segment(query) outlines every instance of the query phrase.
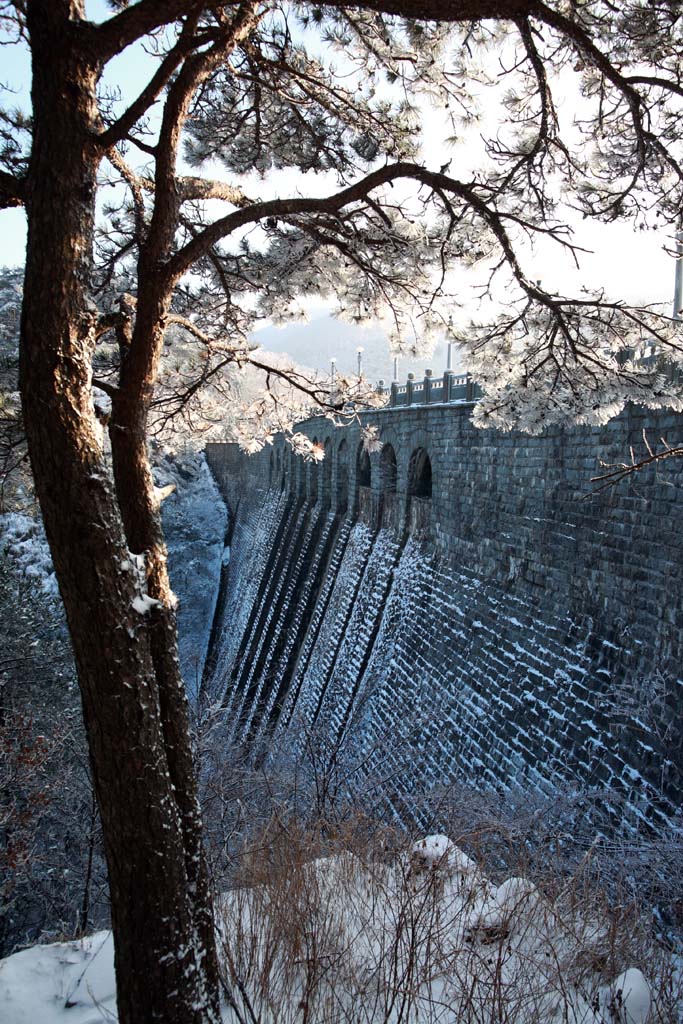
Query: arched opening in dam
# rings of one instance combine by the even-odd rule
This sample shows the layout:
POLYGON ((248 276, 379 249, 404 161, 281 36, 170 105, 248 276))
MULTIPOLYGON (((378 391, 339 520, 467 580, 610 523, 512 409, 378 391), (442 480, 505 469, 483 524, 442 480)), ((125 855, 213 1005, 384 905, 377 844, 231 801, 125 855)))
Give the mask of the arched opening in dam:
POLYGON ((412 454, 409 461, 407 486, 408 516, 409 532, 414 533, 426 533, 429 527, 431 515, 432 481, 432 471, 431 460, 425 448, 419 446, 412 454))
POLYGON ((274 454, 274 479, 271 480, 271 486, 273 489, 282 490, 284 486, 284 475, 282 471, 282 451, 280 447, 276 447, 274 454))
POLYGON ((369 456, 366 450, 361 446, 359 450, 358 463, 358 482, 360 487, 365 487, 369 488, 371 485, 371 468, 369 456))
POLYGON ((290 449, 289 458, 289 493, 292 494, 297 495, 299 490, 299 464, 301 460, 299 459, 294 451, 290 449))
POLYGON ((346 439, 343 439, 339 445, 337 450, 336 467, 336 510, 340 515, 344 515, 348 508, 348 447, 346 439))
POLYGON ((394 447, 388 442, 382 446, 380 458, 379 472, 381 521, 384 526, 396 526, 398 522, 398 504, 396 495, 397 489, 397 461, 394 447))
POLYGON ((329 510, 331 499, 332 469, 332 442, 329 437, 324 440, 324 457, 321 468, 321 491, 320 498, 323 509, 329 510))
MULTIPOLYGON (((318 500, 318 484, 320 473, 319 463, 312 459, 307 465, 307 497, 314 505, 318 500)), ((313 445, 318 445, 318 438, 313 436, 313 445)))
POLYGON ((409 461, 408 476, 408 496, 422 499, 432 499, 432 470, 431 461, 427 452, 424 448, 420 447, 413 452, 409 461))
POLYGON ((382 448, 380 458, 380 488, 383 496, 396 493, 397 485, 397 463, 395 451, 393 447, 390 443, 385 443, 382 448))
POLYGON ((371 465, 368 453, 361 443, 358 448, 357 461, 357 502, 359 515, 365 522, 370 523, 372 519, 371 465))

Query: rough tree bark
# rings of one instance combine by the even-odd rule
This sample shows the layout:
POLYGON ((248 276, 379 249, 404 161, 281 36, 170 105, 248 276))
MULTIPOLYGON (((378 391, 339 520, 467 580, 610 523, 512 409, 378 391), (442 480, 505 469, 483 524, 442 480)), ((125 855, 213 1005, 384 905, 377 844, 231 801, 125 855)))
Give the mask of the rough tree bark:
POLYGON ((163 542, 144 441, 144 420, 131 409, 118 429, 129 431, 117 447, 116 489, 112 485, 91 401, 91 358, 97 320, 86 295, 91 263, 96 172, 103 152, 97 136, 96 84, 100 68, 79 22, 84 13, 79 0, 35 0, 27 6, 32 50, 34 135, 27 185, 28 240, 21 345, 21 390, 32 468, 74 646, 95 785, 104 827, 114 927, 119 1018, 122 1024, 145 1021, 194 1022, 218 1020, 217 969, 211 910, 201 850, 201 827, 189 741, 186 703, 176 655, 175 616, 165 569, 163 542), (158 601, 147 614, 134 609, 133 603, 143 590, 158 601), (142 585, 131 553, 146 553, 149 577, 142 585))

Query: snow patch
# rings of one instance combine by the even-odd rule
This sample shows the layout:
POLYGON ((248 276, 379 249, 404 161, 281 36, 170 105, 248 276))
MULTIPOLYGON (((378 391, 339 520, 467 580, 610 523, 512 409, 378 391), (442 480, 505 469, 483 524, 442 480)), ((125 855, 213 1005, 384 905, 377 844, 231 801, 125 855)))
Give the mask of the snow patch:
POLYGON ((135 611, 143 615, 146 614, 156 607, 161 607, 161 602, 145 593, 134 598, 132 602, 132 606, 135 611))
POLYGON ((600 1004, 606 1019, 619 1021, 625 1024, 646 1024, 649 1018, 652 999, 649 985, 641 971, 636 968, 629 968, 617 977, 610 985, 600 990, 600 1004))
POLYGON ((37 581, 45 593, 52 598, 58 598, 59 593, 48 544, 41 521, 19 513, 7 513, 0 516, 0 549, 14 566, 20 575, 37 581))
POLYGON ((72 1024, 87 1024, 116 1019, 116 995, 113 962, 113 942, 111 932, 105 931, 89 936, 80 941, 32 947, 0 961, 0 1016, 6 1024, 54 1024, 68 1021, 72 1024))

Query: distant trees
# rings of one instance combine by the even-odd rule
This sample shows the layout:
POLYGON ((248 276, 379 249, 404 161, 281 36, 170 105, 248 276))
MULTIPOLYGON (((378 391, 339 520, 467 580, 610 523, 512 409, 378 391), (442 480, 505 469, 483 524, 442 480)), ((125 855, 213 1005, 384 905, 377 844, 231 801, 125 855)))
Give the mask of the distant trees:
MULTIPOLYGON (((575 3, 558 0, 360 0, 330 5, 182 0, 112 0, 112 16, 98 24, 86 20, 83 0, 0 0, 0 21, 8 33, 32 48, 32 116, 7 109, 0 130, 0 206, 25 206, 28 228, 20 365, 22 408, 33 473, 72 637, 109 869, 121 1022, 218 1020, 216 954, 183 687, 176 658, 175 609, 146 443, 168 327, 176 323, 198 342, 197 366, 176 392, 188 401, 228 367, 249 361, 247 334, 259 314, 286 317, 301 294, 336 296, 345 316, 388 316, 395 343, 448 328, 450 266, 460 261, 483 266, 485 293, 506 273, 506 306, 462 335, 471 369, 486 388, 477 420, 536 429, 557 419, 605 418, 629 400, 681 406, 677 388, 639 355, 653 346, 679 360, 680 341, 667 318, 593 294, 570 298, 551 294, 524 272, 524 240, 539 236, 575 253, 558 206, 558 194, 589 218, 676 223, 681 205, 682 18, 671 0, 575 3), (442 106, 454 136, 475 122, 488 86, 500 88, 493 130, 484 137, 481 170, 458 175, 458 152, 438 168, 426 166, 419 144, 418 95, 442 106), (144 41, 154 63, 139 94, 118 96, 103 86, 103 72, 119 53, 144 41), (286 197, 257 195, 261 179, 284 168, 301 174, 286 197), (555 97, 572 84, 582 96, 578 122, 561 118, 555 97), (93 383, 110 398, 108 462, 93 398, 93 383), (97 228, 95 213, 105 174, 120 186, 97 228), (104 339, 114 340, 114 366, 97 363, 104 339), (305 173, 324 175, 308 191, 305 173)), ((345 396, 317 396, 332 412, 344 407, 345 396)))

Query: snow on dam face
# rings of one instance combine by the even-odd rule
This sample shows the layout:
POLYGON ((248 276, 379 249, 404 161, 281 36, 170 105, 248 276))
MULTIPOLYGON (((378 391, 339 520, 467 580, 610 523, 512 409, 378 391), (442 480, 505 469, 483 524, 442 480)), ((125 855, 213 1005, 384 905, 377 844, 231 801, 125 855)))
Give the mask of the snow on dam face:
POLYGON ((379 410, 361 418, 379 428, 383 449, 366 456, 357 425, 336 429, 325 419, 312 419, 296 428, 326 446, 327 458, 317 466, 295 457, 281 437, 257 456, 246 456, 234 445, 208 445, 206 456, 233 517, 232 549, 220 601, 209 690, 225 703, 232 742, 257 753, 317 743, 381 790, 391 813, 405 820, 414 792, 454 779, 486 786, 534 787, 551 794, 561 779, 612 794, 627 822, 669 823, 679 809, 683 780, 683 533, 679 522, 683 498, 683 464, 673 459, 599 491, 591 481, 603 465, 630 461, 630 448, 646 454, 642 438, 680 442, 683 416, 631 408, 605 426, 554 429, 539 437, 474 429, 466 405, 379 410))

